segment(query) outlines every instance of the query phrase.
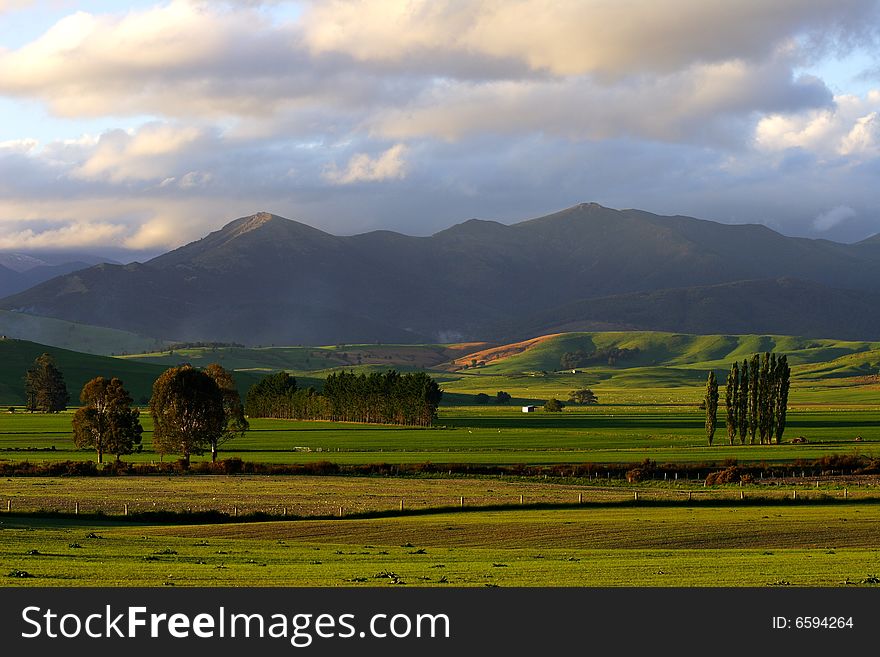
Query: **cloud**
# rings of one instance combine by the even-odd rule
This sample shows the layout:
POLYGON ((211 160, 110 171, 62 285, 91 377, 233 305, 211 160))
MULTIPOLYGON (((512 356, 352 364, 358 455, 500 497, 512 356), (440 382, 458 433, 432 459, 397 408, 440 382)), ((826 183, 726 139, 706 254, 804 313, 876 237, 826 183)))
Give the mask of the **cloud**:
POLYGON ((125 231, 125 227, 115 224, 96 222, 79 222, 39 231, 27 229, 0 235, 0 249, 55 249, 62 245, 66 248, 89 246, 111 243, 121 234, 125 231))
POLYGON ((160 0, 159 4, 117 12, 75 12, 49 25, 39 37, 13 50, 0 50, 0 96, 27 100, 14 106, 45 107, 55 133, 70 126, 64 140, 24 132, 5 135, 0 147, 0 238, 32 245, 54 241, 162 250, 199 237, 228 220, 263 208, 334 232, 349 233, 377 227, 424 235, 470 215, 513 221, 583 201, 736 221, 760 221, 793 233, 856 236, 876 227, 880 206, 873 189, 880 167, 878 131, 880 92, 832 95, 833 82, 798 73, 820 58, 862 48, 876 36, 878 0, 743 0, 734 4, 693 0, 610 2, 603 0, 370 1, 304 0, 298 2, 160 0), (857 214, 826 229, 814 218, 844 204, 857 214))
POLYGON ((455 140, 477 133, 514 133, 531 132, 557 134, 574 139, 602 139, 627 135, 665 141, 718 141, 729 126, 735 138, 741 137, 742 120, 753 112, 784 111, 829 106, 832 95, 820 80, 807 77, 793 79, 790 67, 782 57, 760 65, 739 61, 696 65, 684 71, 661 77, 645 76, 622 85, 604 86, 583 78, 533 81, 505 81, 490 83, 448 82, 441 88, 430 88, 411 103, 376 116, 372 131, 384 137, 398 139, 427 137, 455 140))
POLYGON ((22 9, 32 4, 32 0, 0 0, 0 15, 1 15, 22 9))
POLYGON ((755 129, 755 141, 758 148, 767 151, 777 151, 793 148, 804 148, 826 157, 849 156, 859 161, 880 155, 880 121, 877 116, 880 111, 880 90, 874 90, 862 97, 849 95, 836 97, 831 107, 784 114, 776 113, 761 118, 755 129))
MULTIPOLYGON (((482 57, 516 61, 525 69, 562 76, 587 74, 610 79, 649 73, 668 73, 701 63, 767 56, 797 33, 818 33, 829 35, 843 28, 853 35, 866 18, 876 16, 876 4, 870 0, 814 0, 808 3, 797 0, 744 0, 734 3, 693 0, 634 0, 623 4, 601 0, 571 0, 549 3, 542 0, 488 0, 466 3, 449 0, 324 0, 312 3, 305 16, 305 40, 314 53, 345 53, 361 61, 391 63, 403 66, 440 66, 453 64, 456 55, 464 55, 479 65, 482 57)), ((815 44, 824 38, 816 34, 815 44)))
POLYGON ((367 153, 358 153, 350 158, 345 169, 340 171, 334 165, 330 165, 323 174, 325 179, 336 185, 344 185, 361 182, 374 182, 404 178, 406 174, 406 163, 404 158, 407 148, 402 144, 396 144, 373 159, 367 153))
POLYGON ((858 215, 851 207, 844 205, 839 205, 817 216, 812 225, 819 231, 825 232, 835 227, 841 223, 858 215))
POLYGON ((207 149, 210 138, 205 131, 193 126, 175 126, 157 123, 150 123, 131 133, 121 130, 115 130, 102 134, 87 159, 71 172, 72 176, 84 179, 98 179, 105 178, 115 182, 162 179, 172 176, 183 155, 192 156, 200 146, 207 149))

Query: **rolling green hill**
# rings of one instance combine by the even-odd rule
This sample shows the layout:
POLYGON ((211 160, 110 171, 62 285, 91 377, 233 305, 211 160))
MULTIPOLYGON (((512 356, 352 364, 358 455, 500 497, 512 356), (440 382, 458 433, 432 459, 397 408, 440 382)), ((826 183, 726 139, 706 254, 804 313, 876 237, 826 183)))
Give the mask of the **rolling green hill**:
MULTIPOLYGON (((110 357, 82 353, 22 340, 6 338, 0 341, 0 404, 22 404, 24 400, 24 374, 42 352, 51 354, 64 375, 72 404, 77 405, 79 392, 85 382, 97 376, 121 378, 137 404, 145 404, 150 396, 154 380, 165 370, 166 366, 110 357)), ((257 380, 257 376, 242 372, 235 375, 240 390, 244 391, 257 380)))
POLYGON ((794 376, 862 376, 876 373, 880 354, 880 342, 844 341, 772 335, 696 335, 654 332, 591 332, 549 335, 518 345, 508 345, 475 352, 458 359, 457 363, 463 364, 475 359, 486 363, 476 370, 484 374, 506 375, 545 371, 550 372, 562 370, 561 359, 565 353, 580 350, 589 353, 620 349, 632 350, 614 365, 599 361, 582 369, 623 371, 640 369, 659 370, 671 368, 688 370, 725 369, 735 360, 741 360, 756 352, 773 351, 786 354, 794 369, 794 376))
POLYGON ((108 355, 139 352, 160 349, 164 346, 161 341, 126 331, 77 323, 53 318, 0 310, 0 334, 10 338, 26 339, 52 346, 91 354, 108 355))

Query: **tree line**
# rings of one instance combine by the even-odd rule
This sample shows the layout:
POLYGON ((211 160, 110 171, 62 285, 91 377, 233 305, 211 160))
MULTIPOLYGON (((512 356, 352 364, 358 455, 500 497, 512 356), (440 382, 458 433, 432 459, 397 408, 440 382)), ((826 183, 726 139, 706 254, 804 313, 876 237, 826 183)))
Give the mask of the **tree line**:
MULTIPOLYGON (((725 394, 726 428, 729 442, 732 446, 738 437, 741 444, 763 444, 780 443, 785 429, 791 371, 785 355, 777 357, 775 353, 767 352, 762 355, 756 354, 740 363, 733 362, 727 378, 725 394)), ((714 372, 710 372, 707 381, 707 387, 704 403, 706 411, 706 429, 708 444, 712 444, 716 428, 719 393, 717 381, 714 372)))
POLYGON ((246 396, 245 407, 247 416, 406 425, 411 426, 429 426, 434 423, 442 393, 434 379, 422 372, 401 374, 393 369, 382 373, 357 374, 345 371, 329 374, 320 393, 313 388, 298 389, 295 378, 284 372, 269 375, 250 388, 246 396))

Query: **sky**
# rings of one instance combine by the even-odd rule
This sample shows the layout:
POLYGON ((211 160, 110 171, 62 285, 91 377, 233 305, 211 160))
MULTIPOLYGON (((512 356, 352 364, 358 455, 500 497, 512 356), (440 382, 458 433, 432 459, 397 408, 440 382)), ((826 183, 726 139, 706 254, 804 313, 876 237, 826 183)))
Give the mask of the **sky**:
POLYGON ((473 217, 511 223, 586 202, 736 223, 762 223, 785 234, 853 242, 880 231, 880 0, 579 0, 374 0, 79 2, 60 0, 0 0, 0 250, 70 249, 140 255, 162 252, 203 236, 237 217, 265 210, 341 235, 384 229, 424 236, 473 217))

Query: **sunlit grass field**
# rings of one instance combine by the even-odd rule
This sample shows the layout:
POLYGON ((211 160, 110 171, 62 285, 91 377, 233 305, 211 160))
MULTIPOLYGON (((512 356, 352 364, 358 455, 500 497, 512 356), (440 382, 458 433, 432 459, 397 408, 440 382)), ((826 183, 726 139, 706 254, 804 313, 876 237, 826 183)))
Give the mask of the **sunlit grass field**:
POLYGON ((784 506, 577 509, 534 511, 493 511, 390 518, 168 526, 114 522, 4 518, 0 531, 0 574, 9 586, 162 586, 396 586, 818 586, 873 585, 880 570, 880 504, 831 504, 811 506, 784 506))

